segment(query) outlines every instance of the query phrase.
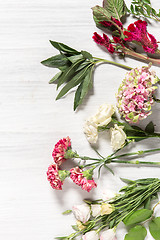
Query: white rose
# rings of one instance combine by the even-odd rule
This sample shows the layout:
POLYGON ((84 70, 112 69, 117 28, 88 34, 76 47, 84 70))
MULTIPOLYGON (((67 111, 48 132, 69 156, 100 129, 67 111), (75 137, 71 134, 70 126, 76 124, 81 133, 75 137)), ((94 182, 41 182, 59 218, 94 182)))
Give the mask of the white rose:
POLYGON ((99 240, 99 237, 97 233, 95 232, 97 231, 90 231, 88 232, 84 235, 82 237, 83 240, 99 240))
POLYGON ((123 126, 119 126, 116 124, 113 126, 115 127, 110 129, 111 139, 111 145, 113 149, 113 150, 117 150, 121 148, 122 148, 125 143, 125 141, 127 137, 124 131, 123 130, 124 127, 123 126))
POLYGON ((99 108, 97 114, 96 113, 93 117, 93 121, 99 126, 104 126, 108 124, 109 124, 112 119, 113 118, 111 118, 115 111, 115 107, 113 105, 109 104, 102 104, 99 108))
POLYGON ((114 229, 109 229, 107 230, 103 230, 105 231, 101 232, 100 236, 100 240, 116 240, 116 236, 115 231, 114 229))
POLYGON ((84 127, 84 132, 87 138, 87 139, 89 142, 89 143, 93 144, 91 143, 96 143, 98 138, 98 132, 97 125, 93 120, 92 118, 88 118, 90 119, 86 120, 84 127))
POLYGON ((95 204, 91 205, 92 216, 95 217, 97 217, 101 215, 101 205, 99 204, 95 204))
POLYGON ((83 223, 87 222, 89 220, 90 216, 90 211, 91 213, 89 205, 84 203, 85 204, 75 205, 72 207, 72 211, 74 215, 77 220, 82 222, 83 223))

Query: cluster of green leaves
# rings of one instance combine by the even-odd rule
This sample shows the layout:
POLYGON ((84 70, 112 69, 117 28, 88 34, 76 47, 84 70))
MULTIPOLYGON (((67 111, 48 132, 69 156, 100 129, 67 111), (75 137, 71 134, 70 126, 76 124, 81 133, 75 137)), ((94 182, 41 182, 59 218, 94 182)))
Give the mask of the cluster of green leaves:
POLYGON ((160 135, 159 133, 155 133, 155 129, 154 125, 152 121, 148 123, 144 130, 141 128, 135 125, 131 125, 126 122, 121 122, 116 119, 116 117, 113 117, 111 123, 109 125, 111 126, 106 125, 108 126, 99 127, 99 130, 102 131, 103 131, 110 128, 112 126, 110 125, 116 124, 124 127, 123 130, 126 133, 127 137, 127 141, 134 140, 136 142, 138 142, 145 139, 152 137, 160 137, 160 135))
POLYGON ((156 21, 160 21, 160 8, 158 14, 157 12, 152 6, 150 0, 133 0, 131 3, 130 9, 129 12, 136 16, 142 16, 146 18, 150 18, 156 20, 156 21))
MULTIPOLYGON (((153 209, 151 209, 151 201, 156 198, 157 198, 157 192, 153 192, 153 188, 152 183, 158 190, 159 188, 159 183, 157 187, 156 183, 160 180, 152 178, 147 178, 149 179, 141 179, 136 181, 132 181, 124 179, 123 180, 129 184, 129 186, 122 188, 121 191, 125 191, 125 194, 131 195, 135 190, 135 187, 137 192, 141 192, 141 190, 146 188, 146 195, 144 201, 143 201, 140 209, 136 210, 133 211, 124 218, 123 222, 126 226, 130 228, 124 239, 125 240, 133 240, 135 239, 140 240, 144 240, 147 235, 147 231, 143 224, 147 220, 149 224, 149 230, 151 234, 155 240, 160 240, 160 217, 155 218, 153 209), (148 196, 147 191, 148 188, 148 191, 151 191, 152 195, 148 196)), ((138 194, 137 196, 137 201, 138 199, 138 194)))
POLYGON ((95 22, 98 28, 103 26, 99 22, 106 21, 112 22, 111 17, 112 17, 119 20, 120 21, 122 17, 123 16, 125 15, 127 11, 126 6, 124 0, 104 0, 103 3, 103 7, 99 6, 98 5, 92 8, 93 12, 93 17, 95 22))
MULTIPOLYGON (((127 136, 127 139, 130 140, 134 139, 135 143, 136 142, 152 137, 160 137, 160 134, 159 133, 155 133, 155 128, 153 122, 151 122, 153 121, 149 122, 145 128, 145 130, 144 130, 141 128, 137 126, 133 125, 132 126, 126 122, 122 123, 118 122, 118 126, 119 125, 125 126, 124 127, 123 131, 124 130, 127 136)), ((114 119, 113 121, 115 121, 114 119)))
POLYGON ((74 103, 74 110, 81 104, 84 98, 89 90, 92 86, 92 77, 93 69, 95 65, 97 62, 97 60, 93 59, 92 55, 86 51, 82 51, 80 52, 62 43, 57 42, 53 41, 50 41, 53 47, 59 50, 60 54, 51 57, 41 62, 44 65, 48 67, 54 68, 58 68, 60 71, 50 80, 49 84, 56 83, 57 85, 57 89, 59 89, 59 87, 63 85, 63 86, 58 95, 56 99, 57 100, 61 98, 73 88, 77 86, 79 86, 78 87, 75 94, 74 103))

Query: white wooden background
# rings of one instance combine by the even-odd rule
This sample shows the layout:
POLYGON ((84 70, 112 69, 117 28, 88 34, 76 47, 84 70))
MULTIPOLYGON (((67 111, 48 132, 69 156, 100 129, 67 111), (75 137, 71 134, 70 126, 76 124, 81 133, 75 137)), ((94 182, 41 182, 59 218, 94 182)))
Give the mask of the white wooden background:
MULTIPOLYGON (((101 179, 97 180, 99 187, 88 194, 69 181, 64 184, 63 191, 54 191, 46 179, 46 171, 52 160, 51 154, 55 143, 61 138, 69 135, 72 140, 73 148, 82 154, 95 156, 84 135, 82 129, 84 119, 95 112, 99 105, 105 102, 116 104, 115 93, 125 74, 126 70, 109 65, 102 65, 97 68, 94 75, 94 89, 76 113, 72 111, 73 96, 72 92, 63 99, 55 102, 56 93, 55 86, 47 84, 57 70, 44 67, 39 62, 58 53, 49 43, 49 39, 63 42, 79 50, 83 49, 91 52, 95 56, 113 59, 96 45, 91 38, 94 31, 102 32, 96 28, 92 18, 91 7, 97 4, 101 5, 101 1, 92 0, 14 0, 0 0, 0 6, 0 107, 1 111, 0 118, 0 222, 0 239, 7 240, 51 240, 58 236, 62 236, 71 233, 70 225, 74 223, 74 218, 70 216, 62 216, 61 212, 70 208, 73 204, 81 203, 83 198, 94 198, 99 197, 102 190, 108 188, 118 191, 123 184, 118 177, 134 179, 144 177, 160 177, 160 169, 153 167, 122 166, 116 165, 112 166, 115 176, 106 171, 102 171, 101 179)), ((105 156, 112 152, 108 136, 105 132, 99 139, 99 149, 105 156)), ((141 123, 142 127, 152 119, 156 125, 156 130, 160 132, 160 107, 157 103, 153 109, 153 115, 141 123)), ((159 146, 160 141, 153 139, 134 146, 130 150, 146 149, 159 146)), ((160 39, 159 24, 154 22, 149 27, 151 33, 160 39)), ((118 240, 122 240, 126 229, 121 224, 117 231, 118 240)), ((126 64, 133 67, 144 65, 132 59, 126 59, 126 64)), ((151 156, 146 156, 145 160, 159 161, 160 154, 155 154, 151 156)), ((159 9, 159 0, 153 0, 154 7, 159 9)), ((152 68, 160 75, 160 68, 153 66, 152 68)), ((134 20, 130 18, 125 26, 134 20)), ((152 239, 150 235, 147 239, 152 239)), ((160 215, 160 211, 156 215, 160 215)))

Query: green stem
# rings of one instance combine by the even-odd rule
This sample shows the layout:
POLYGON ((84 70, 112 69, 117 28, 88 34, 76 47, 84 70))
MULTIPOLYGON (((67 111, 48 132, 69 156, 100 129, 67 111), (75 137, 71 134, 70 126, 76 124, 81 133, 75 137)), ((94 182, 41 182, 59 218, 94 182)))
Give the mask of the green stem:
POLYGON ((135 58, 149 62, 150 62, 156 65, 160 65, 160 59, 156 59, 148 57, 139 53, 137 53, 127 48, 124 48, 124 54, 130 56, 135 57, 135 58))
POLYGON ((133 164, 140 164, 155 165, 160 165, 160 162, 145 162, 147 161, 143 162, 145 161, 132 160, 128 161, 122 160, 113 160, 110 162, 114 163, 118 163, 133 164))
POLYGON ((110 160, 117 158, 122 158, 123 157, 137 155, 141 155, 147 153, 153 152, 160 151, 160 148, 156 148, 158 149, 153 149, 141 151, 139 151, 131 153, 122 154, 117 156, 115 156, 109 159, 108 158, 104 159, 105 161, 110 160))
POLYGON ((99 60, 99 61, 95 63, 104 62, 110 64, 115 65, 119 67, 121 67, 129 70, 133 69, 130 67, 119 63, 113 62, 115 61, 110 61, 108 60, 95 57, 93 58, 99 60))

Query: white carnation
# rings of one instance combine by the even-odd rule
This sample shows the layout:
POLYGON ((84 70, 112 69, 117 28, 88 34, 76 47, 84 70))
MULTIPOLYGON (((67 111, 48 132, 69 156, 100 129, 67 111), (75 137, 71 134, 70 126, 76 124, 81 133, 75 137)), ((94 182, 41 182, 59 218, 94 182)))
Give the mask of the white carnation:
POLYGON ((84 128, 84 132, 87 138, 87 139, 89 142, 89 143, 93 144, 91 143, 96 143, 98 138, 98 131, 97 127, 98 128, 96 123, 94 122, 92 118, 90 118, 86 120, 85 123, 84 128))
POLYGON ((125 141, 127 137, 124 131, 123 130, 124 127, 123 126, 119 126, 116 124, 113 126, 115 127, 110 129, 111 139, 111 145, 113 149, 113 150, 117 150, 121 148, 122 148, 125 143, 125 141))
POLYGON ((115 107, 113 105, 109 104, 102 104, 99 108, 97 113, 93 116, 93 121, 99 126, 104 126, 110 123, 112 119, 113 118, 111 118, 115 111, 115 107))

